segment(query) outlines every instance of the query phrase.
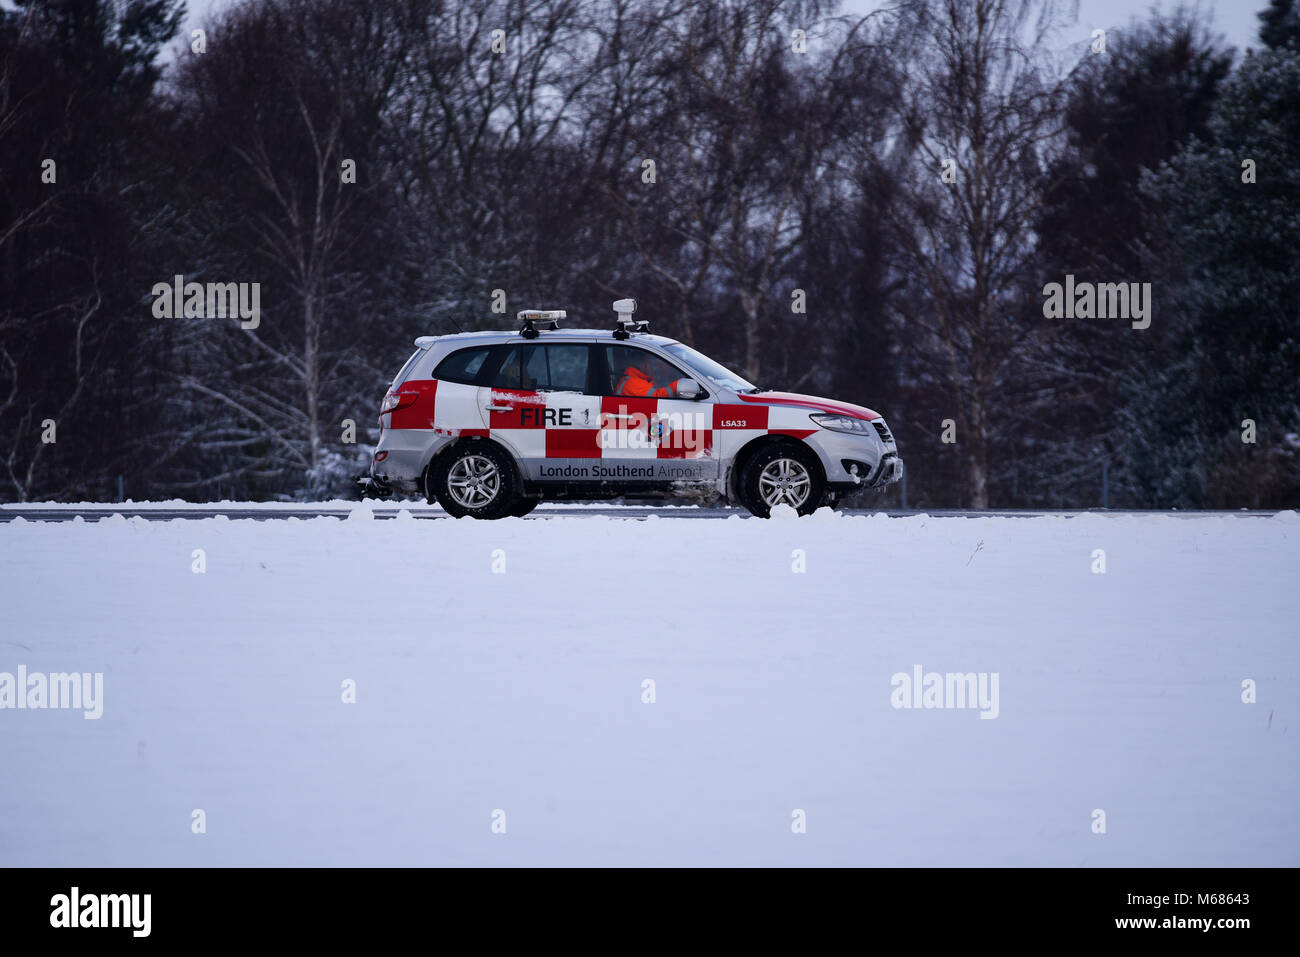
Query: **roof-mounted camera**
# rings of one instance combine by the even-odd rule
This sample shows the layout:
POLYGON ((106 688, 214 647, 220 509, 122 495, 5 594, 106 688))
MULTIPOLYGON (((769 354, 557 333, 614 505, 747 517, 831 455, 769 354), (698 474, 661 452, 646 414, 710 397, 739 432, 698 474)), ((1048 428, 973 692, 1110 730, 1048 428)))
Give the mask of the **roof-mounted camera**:
POLYGON ((632 317, 637 308, 636 299, 619 299, 613 303, 613 308, 616 314, 616 321, 614 331, 614 338, 622 340, 629 338, 630 334, 648 331, 649 324, 647 320, 634 320, 632 317))

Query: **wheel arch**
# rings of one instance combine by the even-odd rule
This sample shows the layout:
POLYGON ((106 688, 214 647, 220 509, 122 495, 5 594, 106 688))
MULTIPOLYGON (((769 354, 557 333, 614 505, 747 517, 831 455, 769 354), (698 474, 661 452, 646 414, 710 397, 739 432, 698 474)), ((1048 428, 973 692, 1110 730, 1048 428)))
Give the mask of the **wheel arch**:
POLYGON ((737 485, 739 478, 748 462, 759 452, 770 447, 779 446, 801 450, 814 462, 822 483, 826 484, 827 480, 825 467, 818 452, 805 442, 792 436, 777 433, 758 436, 746 443, 733 457, 727 481, 727 496, 730 501, 741 501, 737 485))
POLYGON ((487 436, 463 436, 447 442, 433 452, 426 463, 421 474, 421 490, 428 496, 431 490, 429 484, 430 477, 437 465, 450 455, 459 450, 468 448, 489 446, 503 455, 513 468, 516 488, 522 489, 524 479, 522 470, 514 454, 501 443, 487 436))

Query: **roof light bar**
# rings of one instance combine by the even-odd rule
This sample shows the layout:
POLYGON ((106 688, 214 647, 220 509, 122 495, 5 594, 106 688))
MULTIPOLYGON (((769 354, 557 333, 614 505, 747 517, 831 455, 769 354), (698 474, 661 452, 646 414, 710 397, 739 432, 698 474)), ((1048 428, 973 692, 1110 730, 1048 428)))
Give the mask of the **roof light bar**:
POLYGON ((568 317, 565 310, 522 310, 517 313, 517 317, 521 324, 521 335, 525 338, 536 338, 539 333, 539 328, 558 329, 558 320, 568 317))

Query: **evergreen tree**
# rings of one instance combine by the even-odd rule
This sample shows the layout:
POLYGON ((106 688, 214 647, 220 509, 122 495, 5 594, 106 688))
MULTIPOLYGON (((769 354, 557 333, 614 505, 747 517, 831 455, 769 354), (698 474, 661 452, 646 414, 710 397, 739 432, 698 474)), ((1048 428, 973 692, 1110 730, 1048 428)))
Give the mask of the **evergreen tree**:
MULTIPOLYGON (((1108 32, 1105 51, 1088 50, 1073 73, 1065 118, 1068 146, 1056 165, 1038 228, 1041 285, 1074 275, 1080 283, 1152 282, 1155 303, 1167 304, 1169 285, 1143 251, 1154 226, 1140 199, 1139 183, 1142 172, 1170 159, 1195 136, 1205 136, 1218 89, 1231 68, 1232 53, 1210 34, 1198 12, 1181 9, 1108 32)), ((1056 334, 1034 383, 1037 388, 1021 431, 1024 440, 1018 456, 1028 475, 1041 475, 1045 501, 1055 492, 1068 500, 1100 503, 1102 461, 1110 465, 1111 505, 1132 503, 1135 485, 1131 467, 1121 451, 1126 427, 1117 414, 1128 379, 1152 374, 1149 353, 1171 313, 1163 307, 1152 328, 1138 331, 1121 318, 1057 320, 1056 334)))
POLYGON ((174 0, 21 0, 16 9, 0 9, 0 294, 0 477, 6 497, 114 497, 114 475, 128 475, 128 493, 139 492, 133 478, 143 471, 148 456, 141 454, 157 424, 159 404, 141 408, 134 400, 155 391, 159 329, 141 306, 153 280, 148 185, 158 172, 158 52, 177 29, 185 8, 174 0))
POLYGON ((1176 278, 1149 383, 1130 383, 1124 418, 1145 501, 1188 506, 1293 506, 1300 495, 1300 409, 1295 388, 1300 381, 1300 177, 1300 48, 1286 47, 1249 55, 1225 85, 1209 124, 1207 140, 1196 140, 1143 184, 1150 209, 1161 213, 1161 229, 1170 239, 1153 252, 1176 278), (1256 441, 1250 441, 1248 419, 1253 421, 1256 441))

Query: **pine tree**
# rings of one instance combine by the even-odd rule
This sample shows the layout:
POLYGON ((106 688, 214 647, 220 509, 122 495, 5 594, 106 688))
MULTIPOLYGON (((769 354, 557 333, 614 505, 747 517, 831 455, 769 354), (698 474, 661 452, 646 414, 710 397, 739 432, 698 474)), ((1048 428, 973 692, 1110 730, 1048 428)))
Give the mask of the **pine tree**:
POLYGON ((1151 210, 1160 210, 1169 241, 1153 251, 1176 276, 1159 345, 1160 362, 1149 383, 1131 383, 1125 413, 1131 452, 1144 469, 1140 481, 1148 501, 1187 506, 1294 506, 1300 499, 1300 406, 1295 388, 1300 381, 1300 205, 1300 49, 1290 46, 1249 55, 1225 84, 1204 141, 1198 139, 1143 184, 1151 210), (1255 422, 1256 443, 1249 443, 1246 419, 1255 422))

